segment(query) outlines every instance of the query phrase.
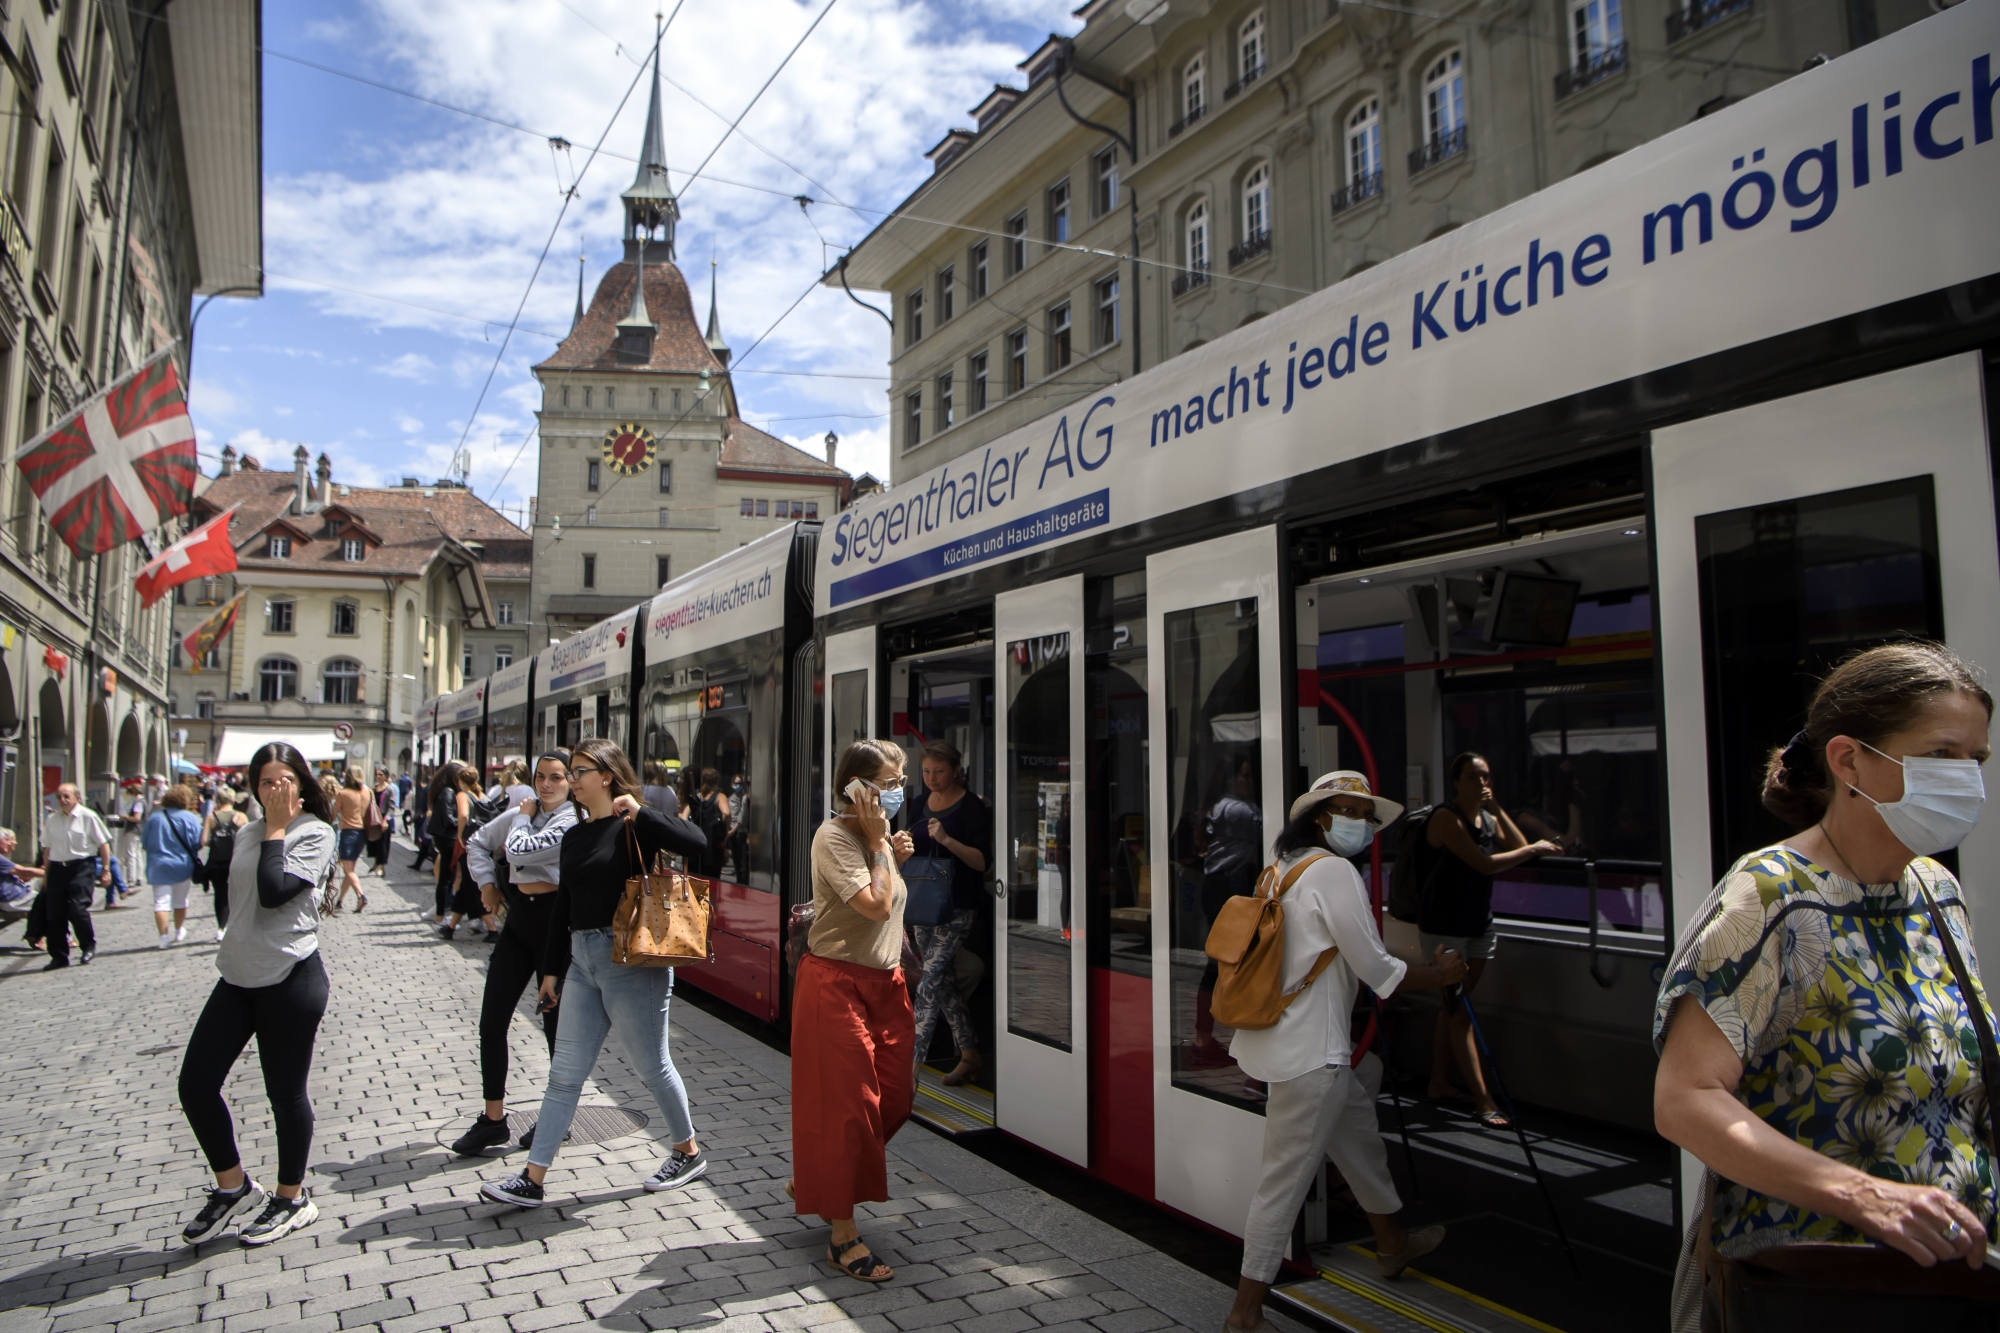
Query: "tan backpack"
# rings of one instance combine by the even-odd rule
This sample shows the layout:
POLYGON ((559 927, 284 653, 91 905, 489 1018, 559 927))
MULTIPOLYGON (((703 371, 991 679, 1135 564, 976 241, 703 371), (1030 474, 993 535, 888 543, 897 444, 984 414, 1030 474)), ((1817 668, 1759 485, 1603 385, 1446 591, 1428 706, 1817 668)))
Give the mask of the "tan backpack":
POLYGON ((1284 955, 1284 913, 1281 899, 1308 866, 1329 854, 1319 853, 1305 857, 1279 880, 1276 864, 1264 868, 1251 895, 1230 897, 1219 910, 1206 940, 1205 952, 1218 966, 1218 978, 1211 997, 1211 1011, 1216 1022, 1237 1030, 1262 1030, 1275 1026, 1294 999, 1307 990, 1337 955, 1337 946, 1323 951, 1300 984, 1289 992, 1282 990, 1284 955))

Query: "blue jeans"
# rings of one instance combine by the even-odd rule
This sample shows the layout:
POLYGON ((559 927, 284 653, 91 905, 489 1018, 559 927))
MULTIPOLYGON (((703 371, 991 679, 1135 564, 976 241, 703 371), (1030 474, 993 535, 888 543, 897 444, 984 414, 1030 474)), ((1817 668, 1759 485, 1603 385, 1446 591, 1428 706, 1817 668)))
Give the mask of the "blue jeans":
POLYGON ((586 1079, 591 1075, 609 1029, 616 1027, 626 1057, 654 1096, 672 1143, 684 1143, 695 1137, 685 1089, 669 1053, 668 1014, 674 980, 673 969, 636 968, 612 962, 612 932, 605 928, 571 931, 571 962, 561 990, 558 1027, 547 1089, 535 1129, 529 1164, 547 1169, 568 1132, 586 1079))

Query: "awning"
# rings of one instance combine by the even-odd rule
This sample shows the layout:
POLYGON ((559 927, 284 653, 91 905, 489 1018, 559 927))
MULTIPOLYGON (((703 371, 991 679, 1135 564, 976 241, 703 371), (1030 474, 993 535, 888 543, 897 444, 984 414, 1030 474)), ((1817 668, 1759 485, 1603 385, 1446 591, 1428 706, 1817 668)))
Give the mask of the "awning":
POLYGON ((225 728, 215 761, 219 767, 246 766, 257 750, 267 743, 283 741, 297 747, 307 761, 336 760, 346 758, 346 749, 330 729, 298 729, 246 728, 232 726, 225 728))

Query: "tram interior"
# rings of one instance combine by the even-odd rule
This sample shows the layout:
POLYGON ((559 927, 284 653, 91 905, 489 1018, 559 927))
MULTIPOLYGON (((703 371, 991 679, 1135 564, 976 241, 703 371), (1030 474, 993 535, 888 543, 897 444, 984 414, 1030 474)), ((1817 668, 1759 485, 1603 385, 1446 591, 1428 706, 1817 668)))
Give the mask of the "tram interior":
POLYGON ((714 847, 690 871, 729 882, 763 888, 772 887, 774 875, 753 873, 747 846, 751 792, 751 713, 748 674, 741 672, 712 672, 688 667, 651 683, 642 720, 641 755, 646 762, 664 762, 685 815, 697 799, 706 771, 716 772, 716 788, 729 802, 730 829, 720 846, 714 847))

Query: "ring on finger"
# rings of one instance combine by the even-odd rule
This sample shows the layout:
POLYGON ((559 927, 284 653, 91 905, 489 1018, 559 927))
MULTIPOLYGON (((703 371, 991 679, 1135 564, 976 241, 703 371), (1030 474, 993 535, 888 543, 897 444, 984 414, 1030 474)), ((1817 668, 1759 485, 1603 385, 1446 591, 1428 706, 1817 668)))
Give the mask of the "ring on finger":
POLYGON ((1949 1220, 1944 1232, 1945 1239, 1956 1242, 1963 1233, 1963 1229, 1958 1221, 1954 1218, 1949 1220))

